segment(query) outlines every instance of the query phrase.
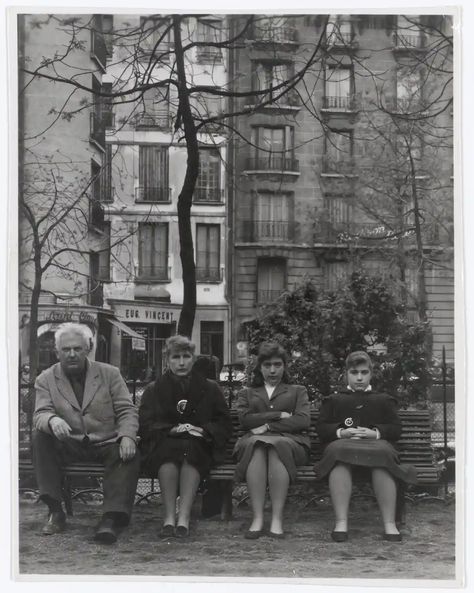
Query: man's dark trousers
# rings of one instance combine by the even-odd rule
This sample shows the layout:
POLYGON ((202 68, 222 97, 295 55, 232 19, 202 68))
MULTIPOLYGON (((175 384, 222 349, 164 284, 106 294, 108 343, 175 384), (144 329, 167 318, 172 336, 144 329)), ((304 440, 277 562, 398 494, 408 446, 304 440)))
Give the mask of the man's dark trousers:
POLYGON ((120 444, 112 443, 101 445, 93 445, 89 443, 83 443, 70 439, 62 441, 42 431, 33 431, 33 457, 40 497, 46 501, 50 498, 60 502, 62 498, 62 467, 68 463, 80 461, 99 462, 104 463, 103 486, 103 513, 125 513, 127 517, 127 523, 130 517, 134 501, 140 465, 140 461, 138 449, 133 459, 125 462, 121 460, 119 453, 120 444))

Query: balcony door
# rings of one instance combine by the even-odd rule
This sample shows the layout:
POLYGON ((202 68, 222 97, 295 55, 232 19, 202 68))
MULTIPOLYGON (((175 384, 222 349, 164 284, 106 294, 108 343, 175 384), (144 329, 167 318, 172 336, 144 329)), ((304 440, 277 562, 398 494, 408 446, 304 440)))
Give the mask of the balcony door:
POLYGON ((257 302, 260 304, 274 302, 286 288, 286 260, 279 258, 261 258, 258 260, 257 273, 257 302))
POLYGON ((256 147, 256 166, 263 169, 286 170, 291 168, 287 161, 291 161, 293 146, 293 129, 288 126, 283 127, 258 127, 253 130, 254 144, 256 147))
POLYGON ((347 110, 351 108, 352 86, 352 71, 348 68, 327 68, 326 71, 325 98, 325 108, 347 110))
POLYGON ((257 195, 255 216, 254 223, 254 236, 256 240, 273 241, 284 241, 289 239, 290 221, 291 216, 290 197, 284 194, 264 193, 257 195))
POLYGON ((139 186, 137 190, 136 200, 150 202, 167 202, 169 198, 168 167, 168 151, 167 147, 156 145, 140 145, 139 150, 139 186))

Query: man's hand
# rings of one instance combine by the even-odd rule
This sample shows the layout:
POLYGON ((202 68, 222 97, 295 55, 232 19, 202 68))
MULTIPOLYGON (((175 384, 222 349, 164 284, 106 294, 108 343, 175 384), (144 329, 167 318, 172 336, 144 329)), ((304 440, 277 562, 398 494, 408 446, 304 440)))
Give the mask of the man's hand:
POLYGON ((263 434, 267 432, 268 430, 266 424, 265 424, 252 429, 251 429, 250 433, 257 435, 263 434))
POLYGON ((136 450, 136 445, 133 439, 127 436, 123 436, 120 441, 120 458, 125 462, 131 460, 135 456, 136 450))
POLYGON ((63 441, 69 437, 72 429, 67 422, 58 416, 53 416, 49 421, 49 425, 51 430, 53 434, 58 440, 63 441))
POLYGON ((280 414, 280 419, 288 418, 292 416, 292 414, 288 412, 284 411, 283 410, 280 414))

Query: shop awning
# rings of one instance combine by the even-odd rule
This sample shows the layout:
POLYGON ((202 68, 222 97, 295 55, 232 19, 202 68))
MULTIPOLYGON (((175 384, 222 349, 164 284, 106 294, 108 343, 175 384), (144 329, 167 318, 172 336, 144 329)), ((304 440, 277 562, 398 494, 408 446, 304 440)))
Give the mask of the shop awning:
POLYGON ((135 331, 124 323, 114 318, 106 317, 105 319, 120 330, 125 333, 136 339, 143 340, 144 340, 144 337, 135 331))

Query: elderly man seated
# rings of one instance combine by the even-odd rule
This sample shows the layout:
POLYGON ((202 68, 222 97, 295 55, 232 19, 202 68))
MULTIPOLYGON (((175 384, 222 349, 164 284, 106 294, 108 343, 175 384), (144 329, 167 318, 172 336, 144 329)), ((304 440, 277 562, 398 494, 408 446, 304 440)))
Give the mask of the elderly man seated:
POLYGON ((50 513, 42 531, 44 535, 51 535, 64 531, 66 524, 66 517, 62 507, 62 466, 73 461, 99 461, 104 464, 103 487, 103 514, 95 533, 95 540, 102 543, 113 543, 117 540, 118 530, 129 523, 139 472, 139 457, 136 445, 136 438, 138 427, 138 414, 125 383, 118 369, 108 364, 92 361, 87 358, 92 345, 92 331, 83 324, 68 323, 61 326, 55 333, 55 346, 59 362, 39 375, 35 383, 36 397, 34 417, 33 456, 40 498, 48 507, 50 513))

